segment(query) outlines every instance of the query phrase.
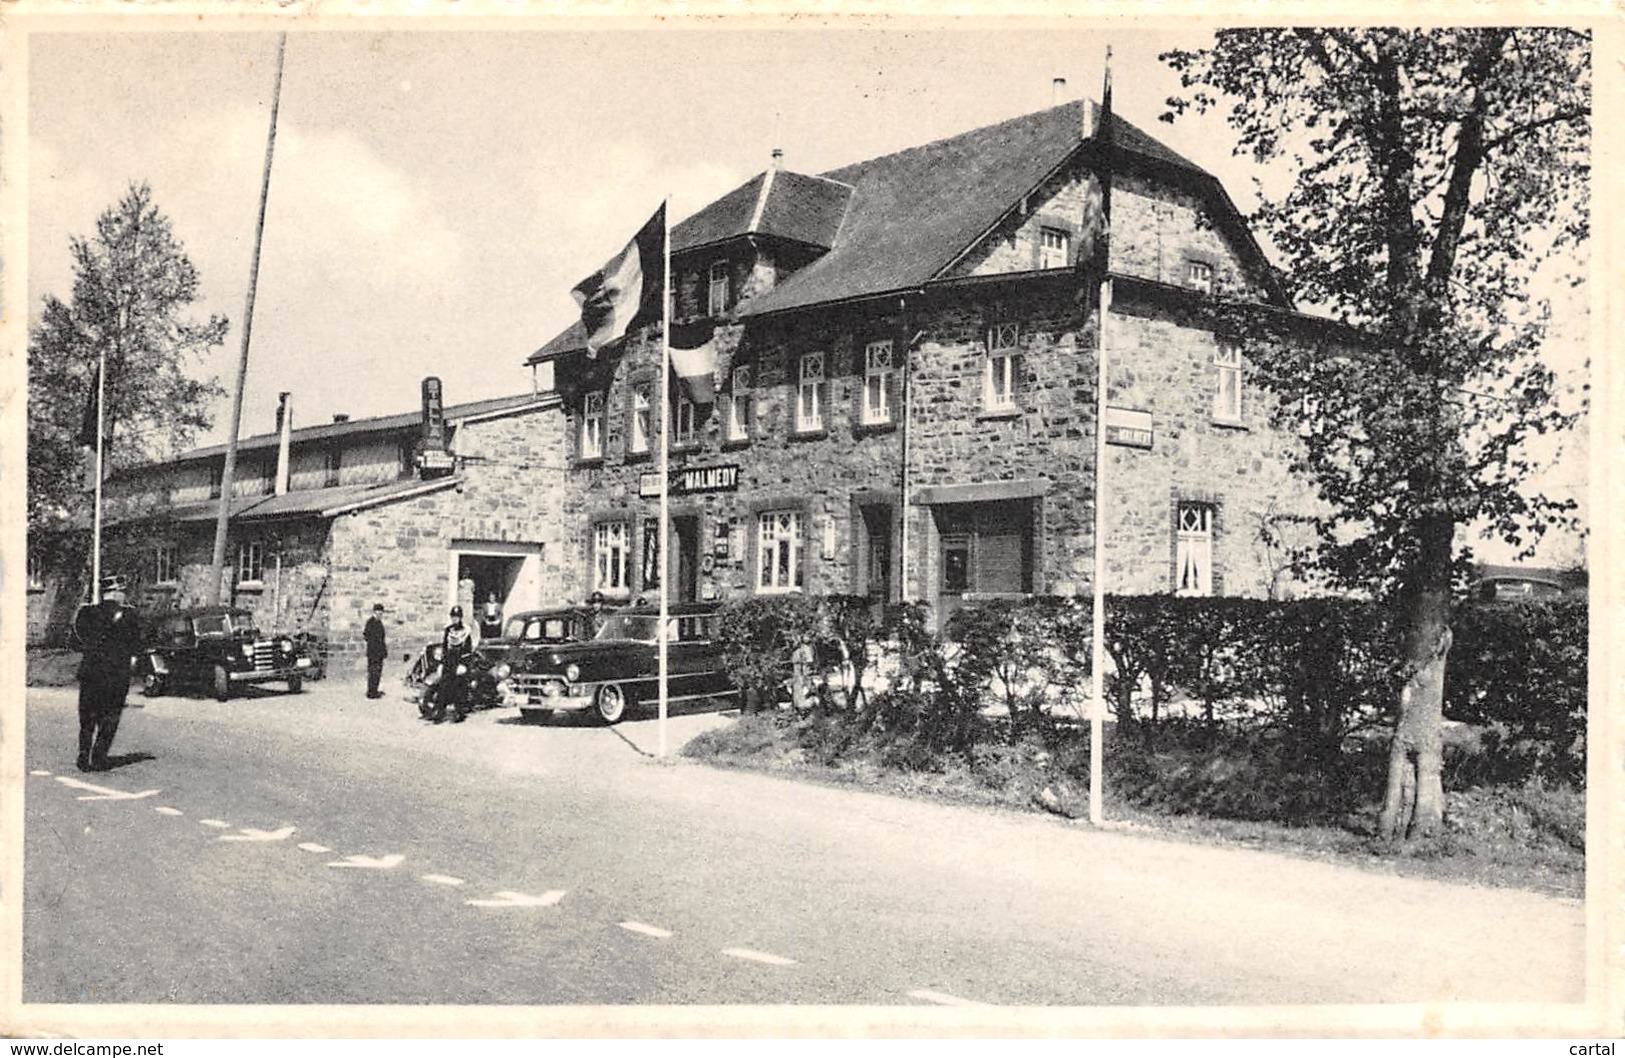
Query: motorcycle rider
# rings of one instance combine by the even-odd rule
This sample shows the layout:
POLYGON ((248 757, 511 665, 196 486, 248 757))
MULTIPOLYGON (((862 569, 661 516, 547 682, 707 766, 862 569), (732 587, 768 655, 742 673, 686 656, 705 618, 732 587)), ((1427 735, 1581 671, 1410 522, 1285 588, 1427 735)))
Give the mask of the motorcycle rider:
POLYGON ((473 651, 473 629, 463 623, 463 609, 458 605, 452 607, 449 615, 452 621, 443 629, 441 659, 438 683, 432 688, 435 704, 433 718, 438 721, 444 717, 445 705, 450 704, 453 708, 454 722, 461 722, 466 716, 468 702, 462 699, 466 697, 466 688, 457 677, 458 666, 465 664, 473 651))

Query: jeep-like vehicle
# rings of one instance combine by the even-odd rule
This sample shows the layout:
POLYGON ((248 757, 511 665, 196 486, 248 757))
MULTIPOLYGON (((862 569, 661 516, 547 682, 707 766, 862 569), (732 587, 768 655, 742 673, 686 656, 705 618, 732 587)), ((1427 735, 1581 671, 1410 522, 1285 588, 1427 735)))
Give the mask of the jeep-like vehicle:
POLYGON ((209 606, 175 611, 163 615, 149 627, 148 644, 138 665, 146 696, 158 696, 173 688, 188 687, 208 690, 220 701, 228 700, 237 686, 285 681, 289 692, 297 694, 316 665, 303 644, 288 635, 261 635, 251 612, 228 606, 209 606))

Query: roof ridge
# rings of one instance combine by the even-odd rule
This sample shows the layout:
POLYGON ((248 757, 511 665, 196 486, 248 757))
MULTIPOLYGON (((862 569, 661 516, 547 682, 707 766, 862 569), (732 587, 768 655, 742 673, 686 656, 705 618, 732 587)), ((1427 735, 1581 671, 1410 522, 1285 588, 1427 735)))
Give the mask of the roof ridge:
POLYGON ((774 180, 777 170, 770 168, 763 171, 762 178, 753 212, 746 229, 746 234, 758 232, 763 214, 774 180))
POLYGON ((915 152, 927 150, 950 142, 983 133, 993 129, 1019 122, 1031 120, 1041 115, 1068 108, 1079 106, 1089 100, 1081 97, 1057 105, 1015 115, 1004 119, 887 153, 858 160, 826 170, 817 176, 840 183, 844 182, 828 174, 870 165, 915 152))

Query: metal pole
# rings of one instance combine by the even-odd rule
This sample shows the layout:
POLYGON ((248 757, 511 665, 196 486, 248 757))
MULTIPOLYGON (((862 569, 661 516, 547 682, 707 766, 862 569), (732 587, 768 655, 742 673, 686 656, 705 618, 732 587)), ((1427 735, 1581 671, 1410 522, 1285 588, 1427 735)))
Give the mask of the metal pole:
POLYGON ((93 469, 95 474, 94 493, 91 589, 91 604, 99 604, 101 592, 101 562, 103 519, 103 496, 105 425, 105 404, 107 361, 106 347, 104 343, 100 347, 96 399, 97 405, 96 442, 93 469))
POLYGON ((1107 385, 1108 381, 1106 323, 1112 296, 1111 283, 1109 277, 1102 282, 1099 296, 1095 459, 1096 463, 1093 529, 1094 540, 1092 602, 1092 618, 1091 691, 1093 702, 1090 727, 1090 822, 1097 825, 1103 821, 1103 769, 1104 671, 1105 486, 1107 385))
POLYGON ((661 341, 662 418, 659 463, 660 493, 658 538, 659 544, 658 707, 657 755, 664 759, 667 749, 668 683, 669 547, 668 532, 669 510, 669 435, 671 414, 669 321, 670 313, 670 232, 668 195, 662 207, 662 215, 665 226, 663 234, 661 341))
POLYGON ((1106 48, 1101 111, 1095 133, 1100 142, 1101 221, 1099 237, 1105 241, 1098 256, 1099 278, 1095 468, 1093 535, 1091 691, 1093 697, 1090 730, 1090 822, 1095 825, 1103 823, 1103 811, 1104 638, 1106 458, 1106 420, 1109 374, 1108 365, 1109 347, 1107 325, 1112 297, 1109 256, 1111 228, 1112 127, 1111 47, 1106 48))
POLYGON ((238 443, 241 421, 256 290, 276 133, 287 33, 279 34, 274 88, 248 289, 246 296, 238 369, 233 398, 230 428, 221 479, 221 491, 212 552, 210 598, 215 605, 221 602, 223 572, 238 443))
POLYGON ((900 335, 903 339, 902 356, 902 390, 903 404, 900 443, 899 551, 899 601, 908 603, 909 590, 908 586, 910 533, 909 500, 910 479, 909 468, 909 449, 912 401, 912 357, 913 335, 909 328, 910 318, 907 312, 906 297, 899 300, 900 335))

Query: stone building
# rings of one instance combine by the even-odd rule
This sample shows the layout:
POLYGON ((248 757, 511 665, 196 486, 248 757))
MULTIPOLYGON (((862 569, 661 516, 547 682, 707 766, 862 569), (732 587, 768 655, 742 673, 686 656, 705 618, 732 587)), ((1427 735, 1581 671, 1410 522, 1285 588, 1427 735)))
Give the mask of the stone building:
MULTIPOLYGON (((672 229, 672 346, 690 350, 673 390, 670 494, 673 596, 686 599, 801 590, 927 601, 941 618, 969 599, 1003 594, 1088 592, 1092 580, 1097 310, 1087 260, 1098 223, 1099 108, 1081 100, 815 176, 774 165, 672 229)), ((1267 594, 1279 578, 1261 526, 1305 501, 1287 466, 1291 439, 1269 428, 1265 399, 1248 384, 1246 350, 1211 323, 1215 295, 1292 315, 1273 273, 1217 178, 1120 119, 1112 123, 1114 150, 1109 449, 1106 492, 1108 591, 1267 594)), ((541 347, 529 363, 552 365, 568 423, 563 570, 568 593, 632 597, 653 591, 657 574, 659 331, 652 327, 589 359, 579 325, 541 347)))
MULTIPOLYGON (((443 408, 448 458, 444 466, 422 465, 423 412, 333 422, 290 430, 285 477, 280 471, 280 434, 273 432, 242 439, 234 478, 222 600, 253 611, 262 629, 312 632, 328 640, 331 662, 344 668, 361 653, 361 628, 374 603, 384 603, 392 651, 416 650, 444 624, 449 606, 461 602, 470 618, 492 592, 507 611, 540 606, 561 591, 560 511, 547 490, 564 475, 562 424, 555 395, 530 393, 443 408)), ((217 445, 111 475, 104 489, 104 568, 133 578, 133 602, 149 613, 206 602, 225 446, 217 445)), ((54 638, 84 594, 83 575, 57 572, 30 585, 30 641, 54 638)))

